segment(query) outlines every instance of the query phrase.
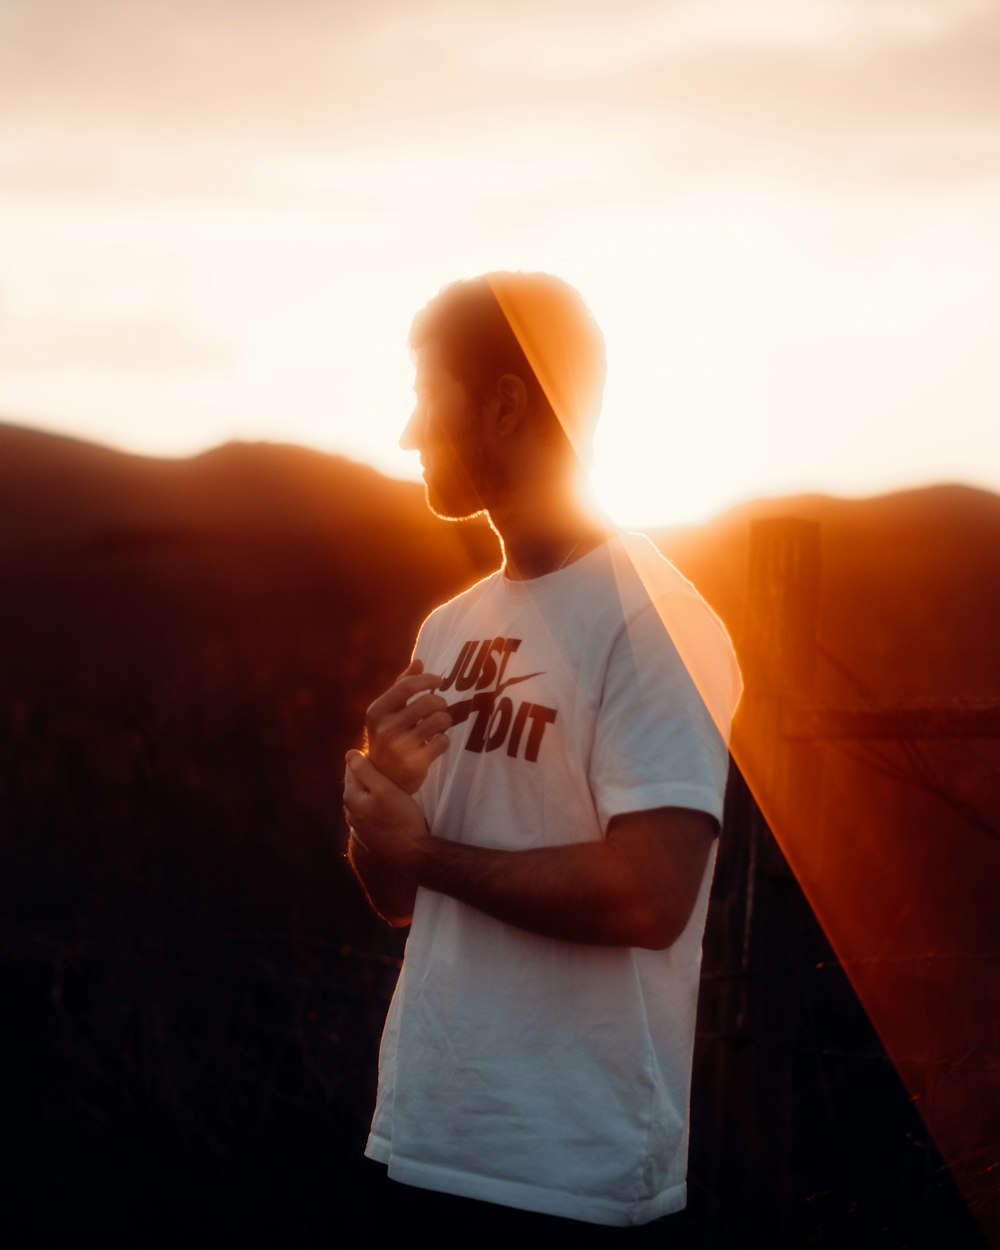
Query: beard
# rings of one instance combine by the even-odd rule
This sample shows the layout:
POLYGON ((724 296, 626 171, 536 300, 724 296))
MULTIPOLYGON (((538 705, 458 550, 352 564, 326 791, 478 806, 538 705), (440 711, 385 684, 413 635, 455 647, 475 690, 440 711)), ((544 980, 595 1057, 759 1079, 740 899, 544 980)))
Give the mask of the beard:
POLYGON ((455 491, 448 492, 440 490, 436 484, 425 479, 425 502, 429 510, 440 519, 448 521, 460 521, 472 519, 487 512, 486 506, 479 497, 468 494, 460 495, 455 491))
POLYGON ((498 475, 497 468, 484 453, 477 442, 460 449, 456 447, 451 452, 430 463, 424 470, 425 498, 429 510, 440 519, 452 521, 466 520, 488 513, 490 500, 497 495, 498 475))

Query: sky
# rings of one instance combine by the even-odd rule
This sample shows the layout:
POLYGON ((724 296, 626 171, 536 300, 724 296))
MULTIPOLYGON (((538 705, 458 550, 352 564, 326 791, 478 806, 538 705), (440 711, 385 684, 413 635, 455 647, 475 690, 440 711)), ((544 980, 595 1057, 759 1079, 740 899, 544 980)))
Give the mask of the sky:
POLYGON ((412 369, 405 343, 410 316, 450 279, 496 268, 551 270, 579 286, 606 333, 610 369, 594 479, 600 499, 623 524, 696 523, 746 499, 815 491, 854 496, 948 480, 1000 490, 1000 368, 1000 0, 238 0, 0 0, 0 419, 158 455, 189 455, 234 438, 311 444, 416 480, 419 467, 395 442, 412 406, 412 369))

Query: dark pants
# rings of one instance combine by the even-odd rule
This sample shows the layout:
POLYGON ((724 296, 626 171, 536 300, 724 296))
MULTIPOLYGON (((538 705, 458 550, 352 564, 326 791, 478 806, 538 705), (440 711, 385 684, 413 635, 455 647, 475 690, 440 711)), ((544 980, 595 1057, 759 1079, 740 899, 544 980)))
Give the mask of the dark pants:
POLYGON ((594 1250, 632 1247, 637 1249, 656 1246, 663 1250, 692 1250, 694 1240, 687 1211, 667 1216, 644 1225, 624 1228, 599 1225, 544 1215, 400 1184, 389 1179, 384 1165, 368 1163, 373 1175, 370 1250, 410 1246, 417 1231, 427 1230, 433 1250, 492 1250, 528 1250, 537 1243, 547 1250, 594 1250))

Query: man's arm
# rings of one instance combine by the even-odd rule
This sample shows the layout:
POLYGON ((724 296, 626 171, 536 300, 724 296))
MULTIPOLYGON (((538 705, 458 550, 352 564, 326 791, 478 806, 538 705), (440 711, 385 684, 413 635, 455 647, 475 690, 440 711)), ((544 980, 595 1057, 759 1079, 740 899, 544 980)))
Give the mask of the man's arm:
POLYGON ((361 840, 354 829, 350 829, 346 852, 346 856, 367 897, 372 908, 381 918, 394 927, 401 927, 409 924, 412 917, 417 883, 411 877, 405 876, 368 849, 361 840))
POLYGON ((517 851, 497 850, 452 842, 430 835, 419 808, 405 792, 381 775, 369 759, 353 751, 349 756, 344 799, 350 823, 372 855, 400 877, 452 897, 509 924, 545 936, 582 943, 662 949, 673 943, 684 929, 693 910, 717 825, 709 814, 688 809, 667 807, 615 817, 603 841, 517 851))

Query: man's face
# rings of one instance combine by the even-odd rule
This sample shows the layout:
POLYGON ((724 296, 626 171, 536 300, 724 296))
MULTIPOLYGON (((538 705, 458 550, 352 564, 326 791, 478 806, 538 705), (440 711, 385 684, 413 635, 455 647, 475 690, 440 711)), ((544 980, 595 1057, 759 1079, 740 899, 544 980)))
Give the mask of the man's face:
POLYGON ((399 441, 403 449, 420 451, 428 506, 436 515, 448 519, 459 519, 477 514, 487 507, 480 492, 485 479, 485 463, 478 412, 466 388, 445 364, 437 344, 431 342, 417 350, 415 383, 416 405, 399 441))

